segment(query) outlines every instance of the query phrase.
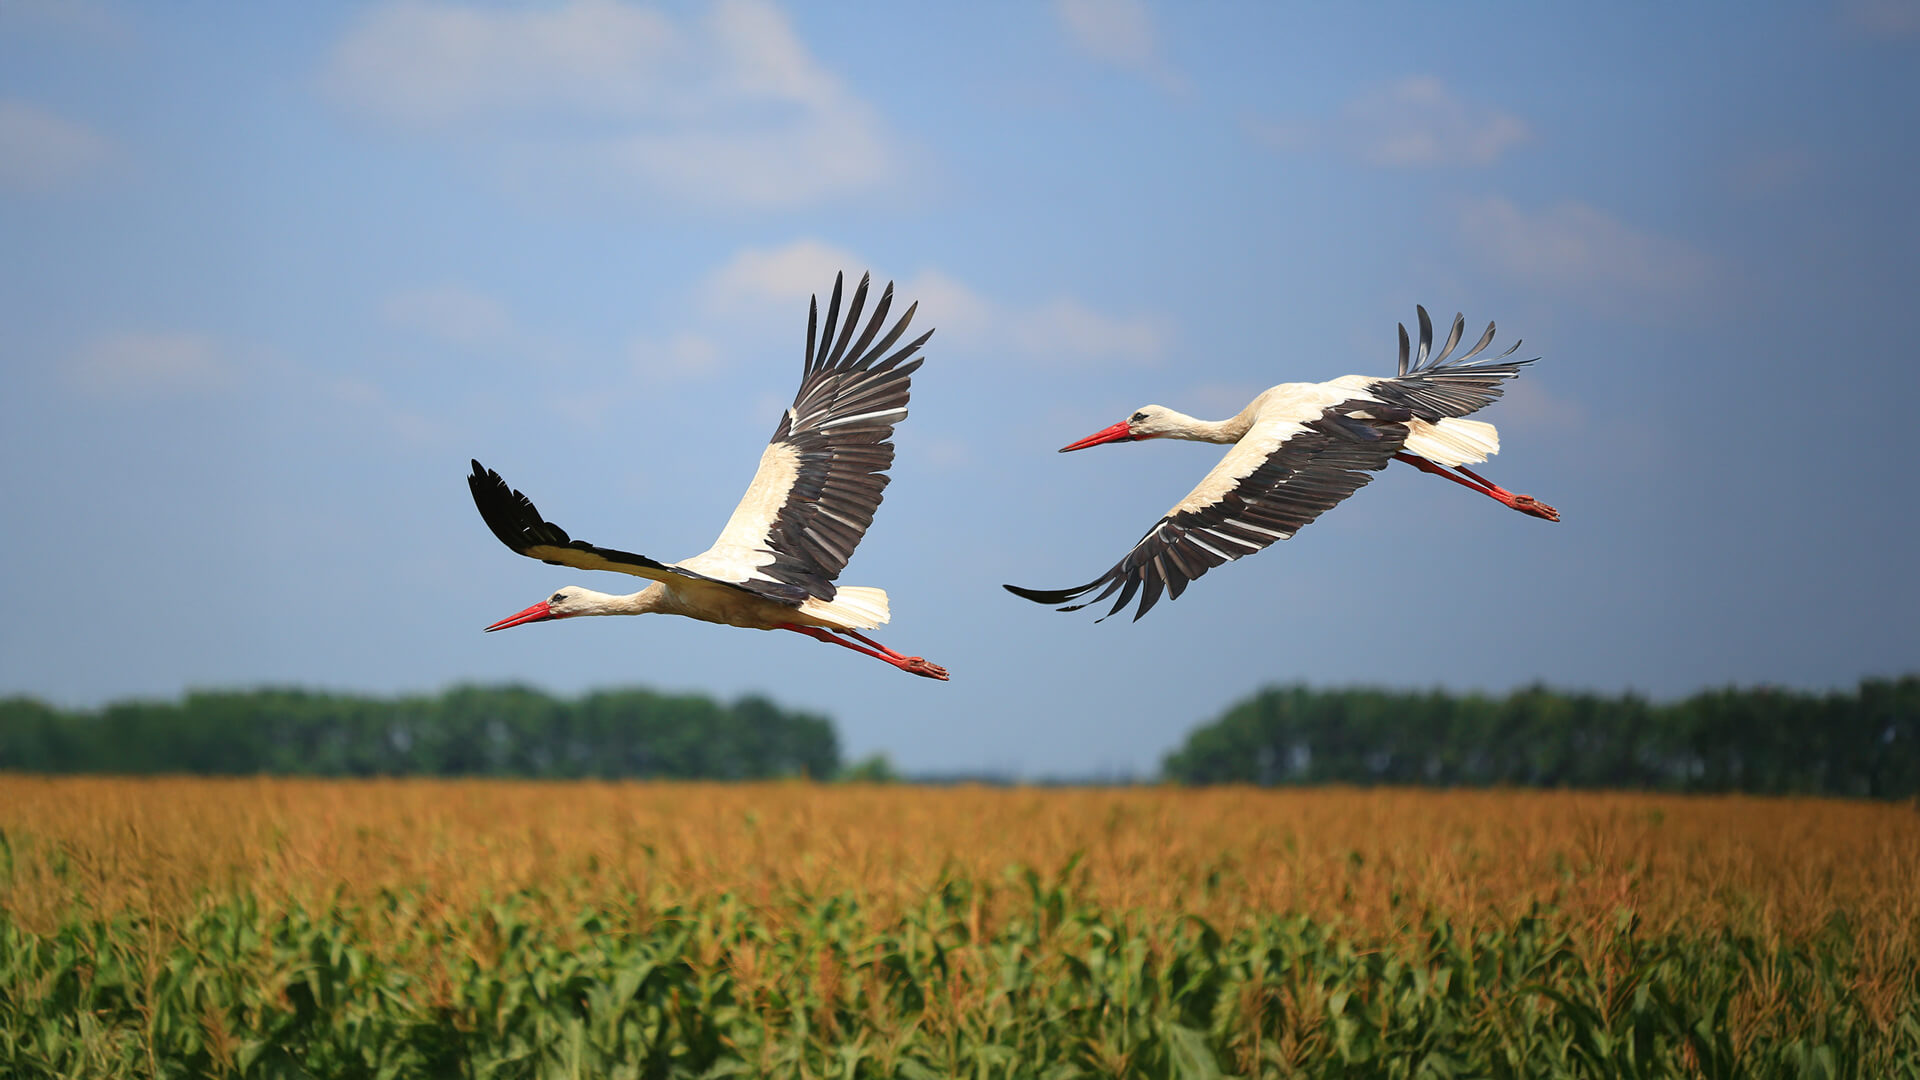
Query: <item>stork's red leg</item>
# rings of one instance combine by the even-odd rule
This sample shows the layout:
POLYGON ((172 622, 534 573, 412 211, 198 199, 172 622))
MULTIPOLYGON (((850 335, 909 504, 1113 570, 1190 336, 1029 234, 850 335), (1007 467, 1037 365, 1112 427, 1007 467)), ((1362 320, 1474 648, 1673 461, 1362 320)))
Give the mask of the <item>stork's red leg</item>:
POLYGON ((847 629, 840 632, 865 644, 891 657, 898 659, 908 659, 907 657, 872 639, 851 629, 847 629))
POLYGON ((1463 466, 1454 467, 1460 475, 1430 460, 1404 452, 1397 452, 1395 458, 1428 473, 1447 479, 1494 499, 1518 511, 1553 522, 1561 520, 1558 510, 1527 495, 1514 494, 1486 480, 1463 466))
POLYGON ((946 669, 923 658, 905 656, 851 630, 842 632, 874 647, 867 648, 849 641, 823 628, 802 626, 794 624, 781 624, 778 628, 803 634, 821 641, 838 645, 881 660, 909 673, 946 682, 949 677, 946 669))
POLYGON ((874 640, 851 629, 839 631, 876 649, 897 661, 902 662, 902 669, 945 680, 947 676, 945 669, 922 658, 905 656, 874 640), (935 671, 939 674, 929 674, 935 671))

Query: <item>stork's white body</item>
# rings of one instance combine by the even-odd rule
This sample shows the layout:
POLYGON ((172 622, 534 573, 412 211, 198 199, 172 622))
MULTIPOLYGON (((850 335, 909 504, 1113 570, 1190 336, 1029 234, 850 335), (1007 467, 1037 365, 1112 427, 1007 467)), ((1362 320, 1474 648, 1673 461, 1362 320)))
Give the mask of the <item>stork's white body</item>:
MULTIPOLYGON (((789 624, 833 630, 864 630, 877 628, 890 620, 886 591, 874 587, 840 586, 831 602, 809 597, 797 607, 780 604, 724 585, 684 578, 677 581, 658 581, 633 594, 615 595, 576 589, 572 591, 581 597, 582 609, 568 614, 619 615, 654 614, 678 615, 707 622, 749 629, 774 630, 789 624)), ((682 569, 696 569, 697 556, 671 565, 682 569)))
MULTIPOLYGON (((1163 423, 1145 438, 1167 438, 1229 444, 1235 446, 1170 513, 1198 509, 1216 502, 1269 459, 1292 438, 1309 430, 1309 425, 1335 406, 1354 401, 1371 401, 1386 405, 1370 392, 1378 377, 1351 375, 1320 383, 1282 383, 1261 392, 1238 415, 1223 421, 1203 421, 1172 410, 1162 410, 1163 423)), ((1444 417, 1432 422, 1414 418, 1404 422, 1409 432, 1402 446, 1406 452, 1443 465, 1454 466, 1477 463, 1498 452, 1500 436, 1492 423, 1444 417)))

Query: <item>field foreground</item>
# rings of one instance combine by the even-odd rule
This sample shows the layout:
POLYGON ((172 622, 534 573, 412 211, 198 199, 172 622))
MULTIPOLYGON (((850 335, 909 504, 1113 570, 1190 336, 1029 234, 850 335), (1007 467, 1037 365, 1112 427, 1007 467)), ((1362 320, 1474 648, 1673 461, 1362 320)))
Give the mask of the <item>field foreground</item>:
POLYGON ((761 785, 0 778, 0 1073, 9 1076, 1048 1076, 1920 1076, 1920 815, 1911 804, 1513 792, 943 789, 761 785))

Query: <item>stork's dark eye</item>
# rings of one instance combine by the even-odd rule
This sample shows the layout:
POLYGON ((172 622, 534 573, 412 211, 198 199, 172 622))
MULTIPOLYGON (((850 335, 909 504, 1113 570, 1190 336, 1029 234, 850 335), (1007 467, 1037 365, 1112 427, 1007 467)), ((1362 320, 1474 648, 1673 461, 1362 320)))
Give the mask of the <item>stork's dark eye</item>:
POLYGON ((565 594, 557 592, 549 599, 549 604, 559 604, 563 602, 565 594))
POLYGON ((1135 423, 1144 422, 1148 416, 1142 410, 1141 412, 1137 412, 1130 418, 1130 422, 1135 423))

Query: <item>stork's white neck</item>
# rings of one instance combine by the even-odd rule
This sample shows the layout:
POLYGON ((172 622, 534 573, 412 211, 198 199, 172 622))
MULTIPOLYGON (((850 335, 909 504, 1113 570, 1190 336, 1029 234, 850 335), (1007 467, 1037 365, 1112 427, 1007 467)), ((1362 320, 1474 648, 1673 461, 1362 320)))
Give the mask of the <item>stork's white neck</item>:
POLYGON ((577 616, 622 615, 636 615, 669 610, 667 591, 664 584, 656 582, 633 594, 618 595, 606 594, 584 589, 577 590, 581 596, 581 609, 573 614, 577 616))
POLYGON ((1160 436, 1195 441, 1226 444, 1236 443, 1251 429, 1265 394, 1255 399, 1238 414, 1226 420, 1206 421, 1170 409, 1166 411, 1166 431, 1160 436))

